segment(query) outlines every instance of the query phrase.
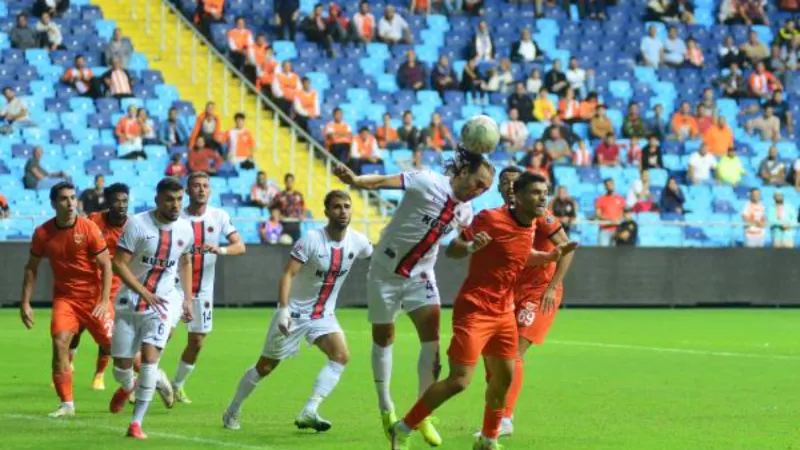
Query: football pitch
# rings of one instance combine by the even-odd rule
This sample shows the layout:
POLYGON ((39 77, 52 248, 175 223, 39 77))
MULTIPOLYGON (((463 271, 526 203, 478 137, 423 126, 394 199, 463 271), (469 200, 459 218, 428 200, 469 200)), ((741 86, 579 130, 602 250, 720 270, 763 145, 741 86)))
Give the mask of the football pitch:
MULTIPOLYGON (((662 449, 800 449, 800 310, 568 310, 561 310, 546 345, 532 350, 526 362, 527 374, 515 421, 515 436, 502 440, 508 450, 662 449)), ((75 395, 77 416, 63 421, 46 418, 59 404, 50 383, 49 310, 37 310, 35 330, 25 331, 16 309, 0 309, 0 449, 95 449, 118 448, 157 449, 202 448, 268 450, 372 450, 389 448, 380 428, 370 366, 370 333, 365 310, 349 309, 337 313, 348 337, 352 356, 341 383, 319 411, 335 425, 329 433, 300 432, 293 427, 294 415, 301 409, 324 359, 316 349, 304 348, 299 356, 286 362, 261 383, 242 408, 242 431, 223 430, 220 418, 242 373, 257 360, 273 309, 217 309, 214 330, 185 389, 194 403, 166 410, 156 397, 143 426, 150 439, 138 442, 123 438, 132 407, 115 416, 106 411, 115 385, 110 368, 106 373, 106 392, 90 391, 96 348, 87 333, 75 360, 75 395)), ((470 389, 437 411, 445 449, 472 449, 472 437, 482 421, 483 371, 481 367, 470 389)), ((416 395, 416 364, 418 344, 409 320, 401 318, 395 350, 393 393, 400 415, 410 407, 416 395)), ((186 337, 182 324, 161 361, 171 378, 186 337)), ((443 352, 449 339, 450 312, 443 315, 443 352)), ((417 434, 412 449, 428 448, 417 434)))

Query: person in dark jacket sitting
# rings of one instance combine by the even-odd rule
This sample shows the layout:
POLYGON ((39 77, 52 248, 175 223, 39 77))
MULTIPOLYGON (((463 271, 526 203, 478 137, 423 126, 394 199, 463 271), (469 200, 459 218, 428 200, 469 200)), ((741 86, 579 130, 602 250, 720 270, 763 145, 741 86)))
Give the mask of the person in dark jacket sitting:
POLYGON ((510 95, 507 100, 508 111, 513 108, 519 112, 519 119, 524 122, 533 122, 533 100, 527 95, 524 82, 519 81, 515 83, 515 92, 510 95))
POLYGON ((455 72, 449 63, 447 56, 441 55, 438 62, 434 67, 431 73, 431 86, 443 96, 445 91, 458 89, 458 81, 455 72))
POLYGON ((425 86, 426 71, 425 67, 416 60, 416 56, 414 50, 408 50, 407 55, 407 60, 399 67, 397 77, 398 86, 402 89, 423 90, 425 86))
POLYGON ((675 178, 674 177, 670 177, 665 188, 662 193, 660 201, 660 208, 662 213, 666 213, 683 214, 684 212, 683 205, 685 201, 685 198, 675 178))

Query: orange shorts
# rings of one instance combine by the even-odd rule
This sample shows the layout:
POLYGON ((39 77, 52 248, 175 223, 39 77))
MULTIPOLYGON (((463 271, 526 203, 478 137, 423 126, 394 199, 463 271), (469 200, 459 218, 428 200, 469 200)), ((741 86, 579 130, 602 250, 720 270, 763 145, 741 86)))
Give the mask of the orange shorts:
POLYGON ((113 310, 109 311, 109 316, 106 318, 97 318, 92 315, 92 311, 93 307, 88 306, 92 301, 80 301, 64 299, 55 299, 53 305, 51 323, 51 336, 61 332, 69 332, 75 334, 79 333, 83 329, 88 330, 97 344, 103 346, 110 346, 113 328, 114 314, 113 310))
POLYGON ((524 293, 517 293, 515 297, 515 315, 520 337, 536 345, 542 345, 554 320, 563 296, 563 290, 562 285, 558 287, 556 293, 556 301, 555 310, 550 314, 545 314, 540 312, 541 301, 547 286, 531 290, 524 293))
POLYGON ((518 347, 518 336, 515 318, 511 312, 499 316, 484 312, 475 310, 462 314, 454 314, 453 321, 453 336, 448 351, 448 355, 451 361, 461 365, 470 366, 476 365, 480 356, 489 356, 512 360, 517 357, 518 347))

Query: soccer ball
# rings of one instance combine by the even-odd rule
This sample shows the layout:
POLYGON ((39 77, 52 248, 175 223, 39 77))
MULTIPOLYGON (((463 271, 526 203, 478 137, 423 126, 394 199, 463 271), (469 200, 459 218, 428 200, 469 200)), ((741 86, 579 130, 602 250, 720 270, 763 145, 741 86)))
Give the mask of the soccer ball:
POLYGON ((461 131, 460 138, 463 149, 471 153, 480 154, 485 154, 493 152, 498 146, 500 139, 500 134, 498 126, 494 120, 490 117, 485 115, 476 115, 469 119, 464 125, 461 131))

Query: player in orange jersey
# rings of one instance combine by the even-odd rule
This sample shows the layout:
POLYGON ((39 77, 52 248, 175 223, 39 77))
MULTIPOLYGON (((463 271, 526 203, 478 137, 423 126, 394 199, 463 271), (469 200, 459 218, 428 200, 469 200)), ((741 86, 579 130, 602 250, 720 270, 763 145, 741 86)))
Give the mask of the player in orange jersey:
POLYGON ((464 390, 470 383, 479 357, 483 356, 491 376, 487 389, 483 430, 473 448, 477 450, 499 449, 497 441, 506 396, 518 351, 517 346, 518 336, 513 307, 513 287, 520 272, 527 266, 539 265, 559 260, 563 252, 570 252, 576 247, 575 243, 561 244, 548 253, 532 250, 536 219, 546 212, 547 184, 545 179, 535 173, 525 173, 514 183, 515 209, 507 206, 481 212, 467 229, 449 245, 446 254, 452 258, 463 258, 475 252, 480 252, 470 259, 468 274, 455 300, 453 314, 453 335, 448 353, 451 372, 447 378, 432 385, 405 417, 391 428, 392 450, 408 449, 411 431, 445 401, 464 390))
MULTIPOLYGON (((108 246, 109 257, 113 258, 117 242, 123 233, 127 220, 129 189, 127 185, 120 183, 116 183, 104 188, 104 195, 109 209, 105 211, 92 213, 87 217, 99 227, 108 246)), ((107 348, 99 345, 95 373, 92 383, 92 390, 105 390, 104 377, 105 370, 110 360, 110 355, 107 348)), ((113 302, 122 282, 117 275, 113 275, 110 299, 109 318, 113 321, 114 315, 113 302)), ((84 328, 81 328, 73 338, 70 344, 70 364, 79 345, 84 328)))
POLYGON ((112 268, 107 246, 100 229, 90 220, 77 216, 77 203, 75 186, 67 182, 59 182, 50 191, 51 204, 57 213, 55 217, 36 228, 31 245, 30 255, 25 270, 20 311, 23 323, 29 329, 34 326, 34 313, 30 304, 41 258, 49 258, 54 280, 51 334, 53 343, 52 376, 56 391, 61 400, 61 405, 50 417, 72 416, 75 412, 72 388, 72 372, 69 361, 69 343, 82 326, 89 330, 96 342, 108 352, 111 342, 112 323, 109 318, 112 268))

